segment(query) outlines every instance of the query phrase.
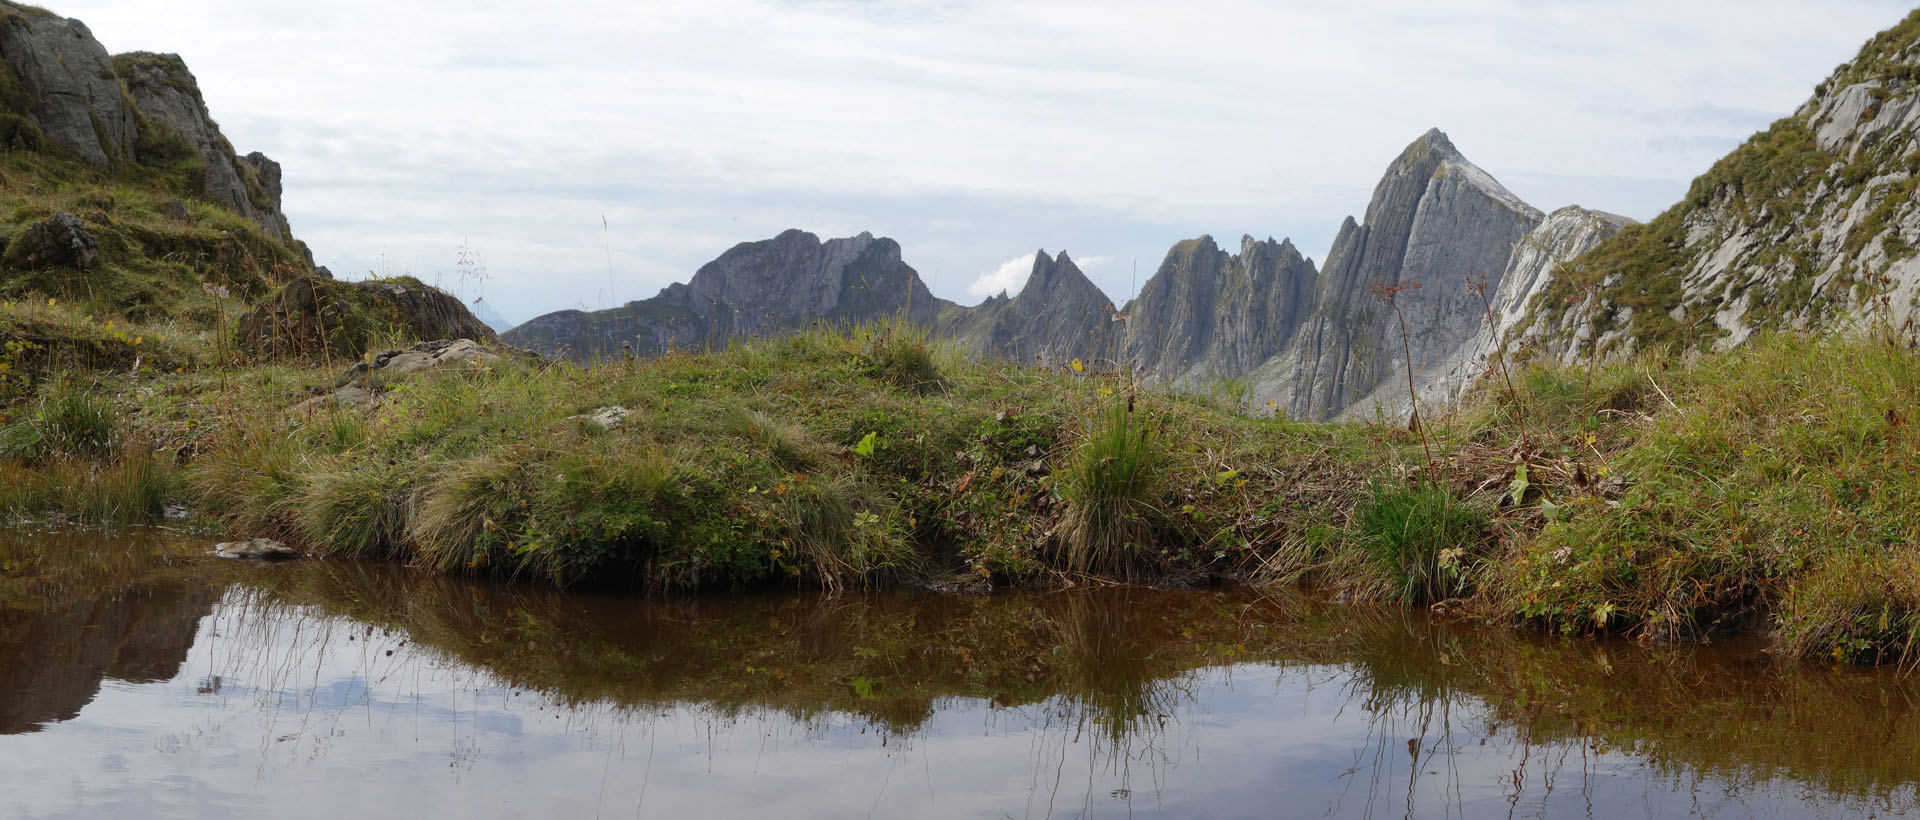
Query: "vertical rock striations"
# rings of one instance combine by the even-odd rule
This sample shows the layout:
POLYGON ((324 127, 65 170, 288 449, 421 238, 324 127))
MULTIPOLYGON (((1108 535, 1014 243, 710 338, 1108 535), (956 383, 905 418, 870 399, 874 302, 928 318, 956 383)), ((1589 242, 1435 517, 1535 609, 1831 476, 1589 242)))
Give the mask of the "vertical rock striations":
POLYGON ((1541 222, 1542 214, 1510 193, 1490 176, 1467 161, 1437 128, 1414 142, 1398 157, 1377 187, 1362 224, 1348 220, 1342 227, 1321 274, 1317 294, 1318 310, 1285 355, 1262 369, 1255 383, 1256 394, 1269 397, 1298 419, 1323 420, 1331 418, 1390 379, 1403 380, 1407 367, 1423 368, 1439 361, 1475 332, 1482 311, 1477 297, 1466 286, 1483 276, 1496 289, 1515 245, 1541 222), (1378 288, 1403 288, 1395 298, 1410 337, 1404 345, 1394 310, 1374 295, 1378 288))
MULTIPOLYGON (((1635 222, 1625 217, 1570 205, 1555 211, 1517 244, 1502 274, 1487 279, 1485 304, 1476 290, 1472 295, 1475 329, 1456 346, 1415 371, 1417 394, 1423 410, 1444 408, 1457 402, 1467 389, 1486 376, 1495 356, 1502 351, 1518 351, 1524 341, 1513 334, 1535 299, 1546 291, 1558 266, 1580 256, 1635 222)), ((1381 416, 1403 420, 1410 414, 1403 370, 1392 377, 1341 413, 1344 417, 1362 419, 1381 416)))
POLYGON ((1239 254, 1223 252, 1209 235, 1177 243, 1128 309, 1126 351, 1134 370, 1149 380, 1202 390, 1220 381, 1242 377, 1280 354, 1299 328, 1316 310, 1316 271, 1312 261, 1303 257, 1287 239, 1279 242, 1242 237, 1239 254))

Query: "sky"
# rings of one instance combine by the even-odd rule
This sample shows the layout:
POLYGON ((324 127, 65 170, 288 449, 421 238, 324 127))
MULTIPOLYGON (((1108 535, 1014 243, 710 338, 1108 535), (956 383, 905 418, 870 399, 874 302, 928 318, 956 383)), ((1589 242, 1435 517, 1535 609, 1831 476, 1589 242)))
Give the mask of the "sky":
POLYGON ((1460 0, 1445 4, 1343 0, 1136 2, 1128 0, 581 0, 564 3, 422 0, 262 3, 255 0, 41 0, 88 25, 109 50, 178 52, 195 73, 214 116, 239 152, 263 151, 284 165, 284 210, 319 262, 344 278, 407 273, 460 292, 514 323, 557 309, 600 309, 651 296, 736 244, 800 228, 827 238, 867 231, 894 238, 936 295, 968 304, 1023 283, 1035 250, 1067 251, 1116 302, 1136 293, 1174 242, 1208 233, 1230 248, 1244 235, 1291 239, 1305 255, 1322 261, 1343 216, 1360 217, 1387 163, 1430 126, 1445 130, 1462 153, 1542 211, 1573 203, 1647 220, 1680 198, 1690 181, 1749 135, 1796 108, 1833 69, 1909 10, 1894 0, 1460 0))

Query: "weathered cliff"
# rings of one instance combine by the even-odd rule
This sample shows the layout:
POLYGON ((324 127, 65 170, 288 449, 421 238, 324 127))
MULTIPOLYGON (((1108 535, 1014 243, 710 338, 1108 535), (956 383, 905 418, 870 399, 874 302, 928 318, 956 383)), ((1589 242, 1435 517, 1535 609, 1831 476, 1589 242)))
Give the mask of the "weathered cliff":
POLYGON ((108 53, 83 23, 28 6, 0 2, 0 56, 11 76, 0 79, 8 113, 31 123, 44 138, 98 167, 132 159, 138 134, 138 117, 127 99, 108 53))
POLYGON ((194 76, 178 55, 137 52, 114 56, 113 67, 125 84, 129 97, 149 127, 170 129, 193 148, 202 165, 200 189, 206 199, 247 217, 274 238, 292 239, 286 217, 280 212, 281 167, 258 151, 241 159, 212 119, 194 76))
POLYGON ((62 153, 114 174, 139 166, 166 172, 183 171, 186 189, 179 194, 197 196, 248 218, 274 240, 294 242, 281 206, 280 166, 260 153, 239 157, 210 115, 195 78, 176 54, 130 53, 111 57, 83 23, 33 7, 0 1, 0 137, 6 148, 62 153))
MULTIPOLYGON (((1626 217, 1569 205, 1554 212, 1516 245, 1504 271, 1497 277, 1471 284, 1473 299, 1480 299, 1483 286, 1485 301, 1479 304, 1476 329, 1452 349, 1417 367, 1413 378, 1421 408, 1435 411, 1457 402, 1465 391, 1489 373, 1497 352, 1505 350, 1534 299, 1548 289, 1557 267, 1586 253, 1634 222, 1626 217)), ((1367 419, 1379 416, 1403 420, 1410 414, 1404 370, 1397 367, 1373 392, 1342 411, 1343 418, 1367 419)))

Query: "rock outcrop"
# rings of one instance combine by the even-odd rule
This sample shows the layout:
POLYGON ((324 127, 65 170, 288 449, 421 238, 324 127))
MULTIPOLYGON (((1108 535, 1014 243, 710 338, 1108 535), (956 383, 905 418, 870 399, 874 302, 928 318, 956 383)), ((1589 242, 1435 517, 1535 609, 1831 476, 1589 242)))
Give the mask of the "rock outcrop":
POLYGON ((668 286, 655 297, 602 311, 563 311, 535 318, 509 331, 504 338, 511 344, 549 354, 585 359, 631 353, 650 356, 671 349, 721 349, 732 339, 777 334, 819 323, 851 324, 889 317, 904 318, 917 325, 930 326, 943 306, 902 258, 898 242, 865 234, 823 242, 809 232, 789 230, 772 239, 739 244, 697 271, 688 283, 668 286))
POLYGON ((1920 304, 1920 90, 1920 11, 1867 43, 1852 62, 1841 65, 1798 110, 1742 144, 1694 182, 1686 198, 1644 226, 1631 226, 1566 266, 1515 329, 1515 342, 1551 358, 1617 357, 1652 348, 1671 351, 1725 349, 1767 329, 1859 329, 1876 323, 1912 337, 1920 304))
POLYGON ((1513 195, 1486 173, 1467 161, 1437 128, 1418 139, 1399 156, 1376 188, 1363 223, 1346 220, 1325 263, 1317 290, 1318 310, 1283 356, 1261 369, 1255 378, 1255 396, 1271 398, 1294 419, 1328 420, 1409 366, 1420 367, 1440 359, 1474 333, 1483 310, 1467 285, 1485 276, 1494 288, 1516 244, 1539 224, 1544 215, 1513 195), (1383 291, 1393 292, 1391 305, 1379 297, 1383 291), (1401 318, 1405 320, 1407 339, 1402 339, 1401 318))
POLYGON ((1119 359, 1123 325, 1116 324, 1116 310, 1111 300, 1078 268, 1064 250, 1052 258, 1043 251, 1037 252, 1031 274, 1017 296, 1008 297, 1004 292, 976 307, 950 307, 942 311, 935 334, 953 341, 972 354, 1056 366, 1078 359, 1096 363, 1115 363, 1119 359))
POLYGON ((203 165, 201 188, 205 198, 255 222, 271 237, 286 240, 293 238, 285 216, 279 211, 282 189, 280 165, 257 152, 240 158, 211 117, 193 74, 178 55, 137 52, 114 56, 112 65, 124 82, 130 98, 150 127, 170 129, 194 149, 203 165))
POLYGON ((502 360, 506 357, 469 339, 437 339, 417 343, 405 349, 387 350, 349 367, 340 375, 331 388, 316 390, 315 395, 297 405, 296 410, 330 406, 368 407, 377 404, 384 392, 400 381, 417 375, 483 366, 502 360))
POLYGON ((138 134, 137 116, 126 98, 107 51, 81 21, 62 18, 40 9, 0 2, 0 58, 17 84, 17 98, 8 100, 10 112, 27 117, 50 142, 73 152, 86 162, 101 167, 132 158, 138 134))
POLYGON ((111 170, 132 164, 173 162, 170 146, 178 145, 199 161, 198 194, 255 222, 270 238, 295 243, 281 207, 280 166, 259 153, 238 156, 209 114, 195 79, 178 55, 134 53, 112 56, 83 23, 31 7, 0 0, 0 109, 0 133, 12 146, 64 151, 95 167, 111 170))
POLYGON ((27 226, 18 237, 5 245, 4 262, 10 266, 23 269, 36 269, 54 267, 67 267, 82 271, 92 269, 99 256, 99 242, 79 218, 62 211, 47 219, 27 226))
MULTIPOLYGON (((1635 222, 1625 217, 1570 205, 1554 212, 1517 244, 1504 271, 1497 278, 1489 277, 1476 331, 1451 350, 1417 368, 1414 380, 1421 408, 1441 409, 1457 403, 1469 388, 1488 375, 1496 356, 1513 344, 1509 360, 1524 354, 1513 334, 1533 302, 1549 288, 1557 267, 1584 254, 1635 222)), ((1379 416, 1403 420, 1410 414, 1403 370, 1399 370, 1367 396, 1342 411, 1342 416, 1360 420, 1379 416)), ((1479 299, 1481 283, 1475 283, 1474 297, 1479 299)))
POLYGON ((375 339, 398 333, 416 340, 469 339, 487 343, 498 342, 498 337, 454 296, 410 278, 383 279, 348 282, 303 275, 260 302, 239 320, 237 336, 241 349, 258 358, 320 357, 329 356, 357 360, 375 339))

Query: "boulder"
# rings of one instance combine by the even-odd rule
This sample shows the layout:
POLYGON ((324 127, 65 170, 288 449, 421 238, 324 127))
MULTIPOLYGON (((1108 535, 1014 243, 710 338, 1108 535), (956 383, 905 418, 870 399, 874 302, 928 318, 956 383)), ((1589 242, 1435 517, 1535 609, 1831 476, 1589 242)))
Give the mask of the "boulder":
POLYGON ((633 413, 630 409, 620 406, 607 406, 595 410, 588 414, 571 416, 568 420, 579 420, 584 424, 593 426, 608 432, 618 429, 626 418, 633 413))
POLYGON ((366 362, 358 362, 340 375, 333 387, 300 403, 295 409, 311 409, 333 405, 361 408, 373 406, 379 402, 381 391, 399 379, 428 372, 480 365, 501 360, 504 356, 467 339, 443 340, 418 343, 408 349, 384 351, 366 362))
POLYGON ((257 560, 288 560, 302 557, 301 553, 278 541, 265 538, 254 538, 241 541, 220 543, 215 545, 213 554, 223 558, 257 560))
POLYGON ((171 198, 161 205, 160 210, 163 215, 180 222, 192 222, 192 216, 185 202, 178 198, 171 198))
POLYGON ((69 267, 82 270, 90 269, 99 258, 99 244, 97 238, 85 228, 82 219, 62 211, 47 219, 30 225, 7 246, 6 262, 17 267, 38 269, 54 267, 69 267))
POLYGON ((372 368, 381 375, 391 378, 450 367, 475 365, 500 360, 501 356, 467 339, 443 340, 419 343, 405 350, 386 351, 375 357, 372 368))
POLYGON ((319 358, 358 359, 368 351, 371 340, 399 331, 415 339, 468 340, 484 343, 496 343, 499 337, 454 296, 409 278, 344 282, 309 274, 292 280, 241 318, 237 329, 240 346, 258 358, 319 358))

